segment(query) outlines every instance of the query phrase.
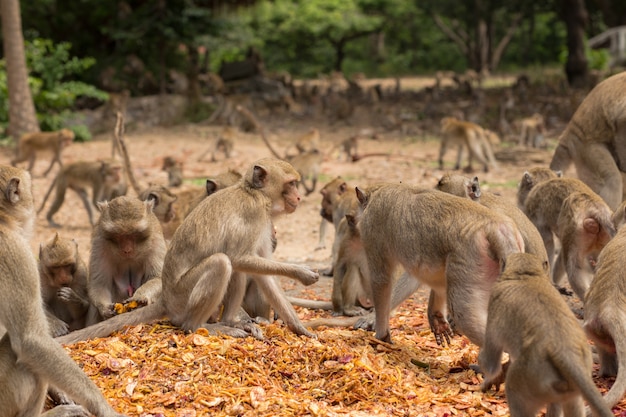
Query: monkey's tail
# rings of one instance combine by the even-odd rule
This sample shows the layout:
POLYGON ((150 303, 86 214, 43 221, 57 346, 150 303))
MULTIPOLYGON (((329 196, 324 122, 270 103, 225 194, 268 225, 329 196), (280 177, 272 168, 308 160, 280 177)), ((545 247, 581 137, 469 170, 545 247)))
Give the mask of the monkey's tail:
POLYGON ((56 341, 62 344, 71 344, 90 339, 110 336, 113 333, 122 329, 126 326, 133 326, 163 318, 166 315, 161 301, 158 301, 133 311, 115 316, 103 321, 79 330, 73 331, 66 335, 55 338, 56 341))
POLYGON ((37 212, 37 214, 38 214, 42 211, 45 206, 46 202, 48 198, 55 186, 58 180, 60 174, 57 174, 57 175, 53 181, 52 182, 42 202, 40 207, 37 212))
POLYGON ((595 411, 595 415, 599 417, 612 417, 613 413, 604 401, 602 396, 593 381, 590 374, 577 367, 577 361, 573 361, 564 359, 563 355, 553 354, 550 358, 554 366, 568 381, 572 381, 580 390, 583 397, 588 403, 591 408, 595 411))
POLYGON ((126 174, 131 184, 137 195, 141 195, 141 189, 134 175, 131 164, 129 156, 125 142, 123 138, 124 132, 124 120, 123 116, 121 112, 117 112, 117 116, 116 125, 114 131, 114 137, 121 150, 122 156, 123 156, 126 174))
POLYGON ((311 320, 303 323, 304 327, 315 329, 323 326, 330 327, 354 327, 359 320, 363 318, 362 316, 353 316, 351 317, 339 317, 323 318, 311 320))
POLYGON ((270 151, 273 155, 275 157, 279 159, 284 159, 273 147, 267 138, 265 134, 265 130, 261 123, 257 120, 255 116, 245 107, 241 105, 237 105, 236 110, 244 116, 253 125, 258 128, 260 132, 261 138, 270 151))
POLYGON ((327 310, 333 310, 332 302, 328 301, 314 300, 300 298, 287 296, 287 300, 293 305, 310 309, 327 310))

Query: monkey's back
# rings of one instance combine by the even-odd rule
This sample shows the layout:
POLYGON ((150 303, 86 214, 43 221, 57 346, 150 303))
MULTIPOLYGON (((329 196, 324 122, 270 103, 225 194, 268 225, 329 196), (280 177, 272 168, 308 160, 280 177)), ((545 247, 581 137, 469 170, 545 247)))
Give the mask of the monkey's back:
POLYGON ((529 192, 525 202, 524 211, 537 227, 540 225, 548 225, 555 229, 563 201, 573 192, 578 191, 590 194, 596 194, 592 189, 580 180, 576 178, 567 178, 559 177, 549 179, 541 182, 534 186, 529 192))

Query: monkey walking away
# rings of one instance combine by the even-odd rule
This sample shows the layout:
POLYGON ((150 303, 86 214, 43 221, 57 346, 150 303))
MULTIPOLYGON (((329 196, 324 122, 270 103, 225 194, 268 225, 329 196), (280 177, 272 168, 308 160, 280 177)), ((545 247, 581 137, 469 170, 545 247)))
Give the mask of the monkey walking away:
POLYGON ((16 148, 16 157, 10 162, 14 167, 18 163, 28 160, 28 171, 32 172, 36 158, 38 153, 46 151, 53 153, 52 158, 49 166, 42 176, 46 177, 53 167, 55 162, 62 168, 61 154, 64 149, 72 143, 75 137, 74 132, 68 129, 62 129, 58 131, 26 133, 19 138, 16 148))
POLYGON ((220 190, 202 201, 186 218, 174 234, 163 264, 161 298, 145 307, 115 317, 57 339, 63 343, 70 343, 89 338, 106 336, 126 325, 134 325, 164 317, 169 318, 173 324, 189 331, 194 331, 200 327, 235 337, 255 336, 262 337, 260 329, 254 323, 237 319, 244 297, 248 277, 254 279, 276 313, 295 334, 314 336, 303 325, 273 275, 288 276, 309 286, 319 279, 318 273, 305 267, 272 260, 273 220, 275 216, 294 212, 302 198, 297 190, 299 175, 288 162, 267 157, 251 165, 240 182, 233 186, 220 190), (220 323, 207 323, 211 317, 217 315, 221 308, 220 323))
POLYGON ((36 262, 29 245, 35 215, 33 201, 31 177, 27 171, 0 164, 0 244, 5 255, 0 261, 0 293, 3 299, 0 303, 0 323, 7 331, 0 340, 0 402, 3 416, 37 416, 42 412, 48 384, 62 391, 84 407, 76 405, 66 405, 52 411, 51 415, 81 416, 91 414, 101 417, 121 417, 111 407, 93 382, 52 338, 40 296, 40 280, 36 262))
POLYGON ((546 416, 584 416, 583 397, 590 404, 596 416, 611 417, 613 413, 603 400, 591 377, 593 361, 590 347, 581 326, 565 301, 549 281, 549 265, 532 254, 515 253, 509 255, 503 262, 503 272, 494 286, 489 299, 487 325, 484 342, 479 355, 479 366, 485 375, 483 389, 489 388, 502 371, 502 353, 508 352, 510 359, 505 382, 506 395, 511 417, 536 416, 540 409, 547 405, 546 416))
POLYGON ((490 168, 497 169, 498 167, 491 144, 483 128, 476 124, 460 120, 453 117, 444 117, 441 121, 441 129, 442 135, 439 156, 439 168, 443 170, 443 159, 449 146, 456 146, 458 150, 456 163, 454 169, 459 170, 466 147, 469 152, 468 166, 464 170, 472 172, 472 159, 475 158, 483 165, 484 172, 488 172, 490 168))

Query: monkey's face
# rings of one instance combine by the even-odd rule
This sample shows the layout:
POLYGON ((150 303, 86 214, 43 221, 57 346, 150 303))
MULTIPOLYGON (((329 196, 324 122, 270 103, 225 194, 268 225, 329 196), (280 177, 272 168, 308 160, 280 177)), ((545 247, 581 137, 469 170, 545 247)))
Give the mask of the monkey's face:
POLYGON ((73 280, 73 275, 76 271, 76 264, 73 263, 69 264, 52 266, 47 268, 50 276, 52 280, 51 285, 55 288, 60 288, 66 286, 70 286, 73 280))
POLYGON ((300 194, 298 190, 298 180, 293 180, 284 184, 283 193, 282 193, 284 204, 284 211, 289 214, 295 211, 301 199, 300 194))

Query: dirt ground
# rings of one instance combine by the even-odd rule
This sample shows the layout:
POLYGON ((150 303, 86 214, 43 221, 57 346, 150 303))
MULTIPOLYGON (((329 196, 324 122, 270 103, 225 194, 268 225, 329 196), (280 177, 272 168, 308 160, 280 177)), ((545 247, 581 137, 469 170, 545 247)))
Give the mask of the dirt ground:
MULTIPOLYGON (((340 175, 352 185, 365 185, 380 181, 408 183, 434 187, 438 179, 452 167, 457 151, 449 151, 446 157, 446 170, 439 170, 436 163, 439 147, 437 130, 403 133, 399 130, 389 131, 375 127, 378 139, 364 138, 359 141, 359 154, 388 153, 389 156, 371 156, 354 163, 346 161, 337 151, 326 154, 316 192, 304 197, 296 212, 276 219, 278 246, 274 256, 278 260, 321 268, 329 267, 334 228, 329 224, 324 248, 317 249, 320 221, 319 209, 321 197, 318 191, 324 184, 340 175)), ((217 162, 197 161, 197 157, 210 146, 221 127, 188 124, 165 128, 154 128, 127 131, 126 138, 135 174, 142 185, 150 182, 167 183, 166 173, 160 170, 163 156, 174 156, 184 162, 185 187, 191 184, 203 184, 207 177, 232 169, 243 172, 254 160, 271 155, 257 133, 240 133, 235 145, 235 154, 229 161, 221 158, 217 162)), ((498 193, 515 202, 516 186, 526 168, 548 165, 555 139, 548 137, 549 149, 528 151, 504 142, 499 149, 499 169, 484 173, 478 170, 472 174, 478 176, 483 189, 498 193)), ((68 193, 64 204, 54 219, 64 227, 58 230, 49 228, 43 212, 37 218, 35 234, 31 243, 33 253, 37 253, 39 244, 58 231, 61 235, 76 239, 84 259, 88 259, 91 228, 85 211, 76 195, 68 193)), ((312 121, 293 117, 276 117, 266 123, 268 136, 277 149, 283 151, 294 138, 306 132, 312 125, 312 121)), ((73 143, 62 156, 65 163, 109 156, 111 152, 111 135, 106 133, 87 143, 73 143)), ((320 130, 324 150, 331 150, 336 143, 370 126, 366 123, 340 125, 315 124, 320 130)), ((46 159, 37 161, 34 171, 34 186, 38 207, 56 172, 56 167, 48 178, 40 177, 48 163, 46 159)), ((331 278, 323 277, 313 287, 319 298, 330 298, 331 278)), ((292 294, 305 294, 303 286, 282 280, 285 289, 292 294)), ((6 148, 0 155, 0 163, 8 163, 12 152, 6 148)), ((416 296, 415 302, 423 303, 425 291, 416 296)), ((443 411, 422 415, 450 415, 443 411)), ((404 415, 420 415, 408 410, 404 415)), ((497 414, 506 416, 506 410, 497 414)))

